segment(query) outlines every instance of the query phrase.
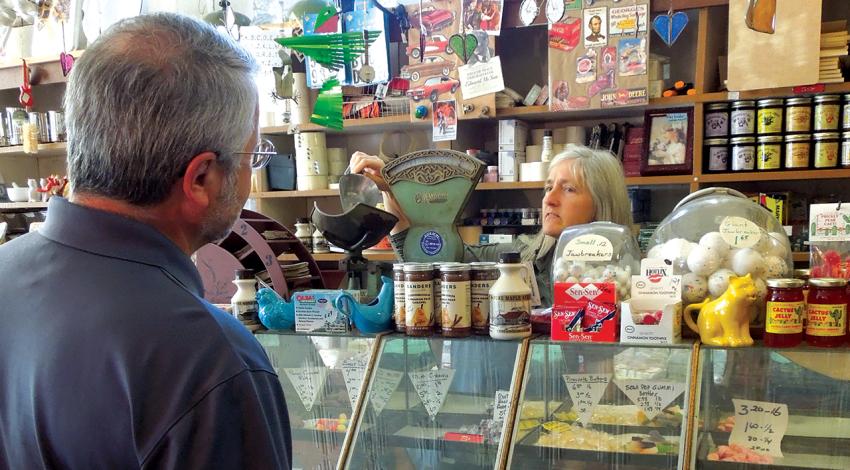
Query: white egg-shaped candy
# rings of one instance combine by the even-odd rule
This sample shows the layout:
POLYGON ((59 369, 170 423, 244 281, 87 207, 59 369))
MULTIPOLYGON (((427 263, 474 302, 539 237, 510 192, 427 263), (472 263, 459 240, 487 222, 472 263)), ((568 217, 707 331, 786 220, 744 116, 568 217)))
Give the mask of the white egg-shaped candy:
POLYGON ((765 281, 761 278, 757 278, 753 280, 756 289, 757 295, 757 302, 762 303, 766 300, 767 294, 767 286, 765 281))
POLYGON ((731 248, 719 232, 708 232, 700 238, 699 245, 709 250, 713 254, 721 258, 725 258, 728 254, 731 248))
POLYGON ((691 251, 687 259, 687 268, 693 273, 700 276, 708 276, 719 268, 722 259, 718 256, 702 245, 698 245, 691 251))
POLYGON ((562 257, 560 257, 556 259, 553 267, 553 271, 558 270, 564 271, 568 271, 570 265, 569 261, 566 260, 562 257))
POLYGON ((787 271, 787 266, 784 259, 776 256, 765 256, 765 274, 768 279, 778 278, 786 275, 787 271))
POLYGON ((769 240, 768 233, 763 231, 762 231, 758 239, 755 244, 751 247, 761 254, 766 254, 770 245, 769 240))
POLYGON ((581 280, 581 283, 592 283, 596 282, 594 278, 590 277, 586 277, 581 280))
POLYGON ((630 272, 625 269, 619 268, 617 268, 616 273, 616 279, 621 283, 626 283, 630 281, 630 276, 631 276, 630 272))
POLYGON ((709 292, 712 298, 716 298, 723 294, 727 289, 729 284, 729 280, 731 277, 736 276, 735 272, 729 269, 721 268, 709 276, 708 281, 708 286, 709 292))
POLYGON ((731 248, 726 258, 721 262, 721 268, 732 270, 732 261, 736 254, 742 249, 736 248, 731 248))
POLYGON ((603 270, 601 274, 601 278, 605 279, 610 282, 610 281, 614 281, 617 277, 617 270, 612 265, 611 267, 607 267, 603 270))
POLYGON ((585 263, 580 261, 573 261, 569 266, 568 270, 569 276, 580 277, 584 274, 585 270, 585 263))
POLYGON ((786 238, 779 238, 781 234, 772 231, 769 235, 769 246, 767 250, 767 255, 774 256, 785 259, 791 251, 788 245, 786 245, 786 238))
POLYGON ((568 276, 566 271, 561 269, 555 268, 553 271, 553 275, 555 279, 556 282, 564 282, 568 276))
POLYGON ((755 250, 751 248, 744 248, 734 254, 732 261, 732 270, 739 276, 743 276, 749 273, 754 277, 760 277, 764 273, 765 267, 764 258, 755 250))
POLYGON ((685 304, 697 303, 702 301, 707 297, 708 287, 706 278, 694 273, 687 273, 682 278, 682 284, 683 288, 682 293, 682 298, 685 304))
POLYGON ((687 240, 682 238, 676 238, 666 242, 661 254, 663 259, 673 261, 687 259, 688 255, 693 248, 693 244, 687 240))
POLYGON ((570 276, 566 278, 565 282, 571 283, 575 283, 579 282, 579 279, 577 277, 573 276, 570 276))
POLYGON ((647 258, 654 259, 662 258, 665 244, 660 244, 653 247, 649 250, 647 254, 647 258))

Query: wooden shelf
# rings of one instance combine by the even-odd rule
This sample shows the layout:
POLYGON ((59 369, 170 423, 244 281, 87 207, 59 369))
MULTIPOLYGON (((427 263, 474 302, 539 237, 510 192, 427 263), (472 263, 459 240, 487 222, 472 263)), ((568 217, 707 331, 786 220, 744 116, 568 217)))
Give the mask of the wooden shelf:
POLYGON ((48 203, 37 202, 33 203, 27 202, 2 202, 0 205, 0 210, 15 210, 38 209, 47 209, 48 203))
POLYGON ((257 199, 293 198, 330 197, 339 195, 339 191, 336 189, 320 189, 322 190, 288 191, 269 191, 265 192, 251 193, 250 198, 257 199))
POLYGON ((808 262, 810 259, 810 253, 808 252, 796 252, 792 253, 792 258, 794 262, 808 262))
MULTIPOLYGON (((362 253, 366 259, 372 261, 396 261, 395 253, 392 251, 366 251, 362 253)), ((318 262, 325 261, 342 261, 346 255, 345 253, 337 253, 333 252, 329 253, 312 254, 313 259, 318 262)), ((299 261, 295 255, 289 253, 285 253, 278 256, 278 261, 299 261)))
MULTIPOLYGON (((430 119, 426 119, 415 121, 411 121, 409 114, 402 115, 381 117, 362 119, 348 119, 343 121, 344 128, 341 130, 331 129, 312 123, 305 123, 297 126, 298 130, 303 132, 318 131, 323 131, 330 134, 351 133, 366 133, 386 130, 401 129, 407 129, 411 127, 429 127, 431 123, 430 119)), ((291 126, 290 125, 278 126, 264 127, 260 129, 260 134, 289 134, 291 126)))
POLYGON ((38 154, 28 154, 23 151, 23 145, 4 147, 0 147, 0 157, 12 157, 35 158, 65 157, 67 153, 67 146, 65 142, 60 142, 56 143, 38 144, 38 154))
POLYGON ((839 179, 850 178, 850 169, 825 169, 821 170, 778 171, 726 173, 705 174, 698 177, 700 183, 752 182, 753 181, 781 181, 798 180, 821 179, 839 179))
POLYGON ((661 185, 682 185, 691 183, 694 179, 694 175, 687 174, 685 175, 675 175, 653 176, 647 176, 627 177, 625 178, 627 186, 638 186, 661 185))
POLYGON ((531 182, 486 182, 478 183, 475 189, 478 190, 509 190, 532 189, 540 189, 545 186, 545 182, 541 181, 533 181, 531 182))

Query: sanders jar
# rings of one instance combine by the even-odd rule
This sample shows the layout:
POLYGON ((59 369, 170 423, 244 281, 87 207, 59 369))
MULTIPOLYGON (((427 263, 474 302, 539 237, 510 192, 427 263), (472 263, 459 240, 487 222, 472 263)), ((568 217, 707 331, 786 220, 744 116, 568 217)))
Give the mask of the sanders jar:
POLYGON ((785 133, 803 133, 811 131, 812 106, 812 102, 811 98, 790 98, 786 100, 785 129, 785 133))
POLYGON ((471 293, 471 310, 473 333, 480 335, 489 335, 490 301, 489 292, 494 283, 499 279, 499 271, 494 262, 474 262, 469 264, 471 269, 470 275, 471 293))
POLYGON ((403 267, 405 280, 404 286, 405 306, 405 331, 408 336, 430 336, 433 330, 434 318, 434 294, 433 269, 431 263, 406 263, 403 267))
POLYGON ((814 278, 809 280, 810 288, 806 318, 806 327, 805 334, 806 340, 809 345, 821 347, 839 347, 845 342, 847 333, 847 294, 846 290, 847 280, 840 278, 814 278))
POLYGON ((405 302, 404 277, 403 264, 393 264, 393 276, 394 298, 394 315, 395 330, 401 333, 405 333, 405 302))
POLYGON ((765 346, 778 348, 785 347, 793 347, 799 345, 803 338, 803 325, 802 320, 806 313, 806 307, 803 293, 804 281, 797 279, 770 279, 766 281, 768 291, 766 301, 766 318, 764 340, 765 346))
POLYGON ((440 269, 441 275, 441 305, 440 312, 443 337, 465 337, 470 335, 472 330, 471 319, 471 302, 470 265, 457 263, 455 264, 443 264, 440 269))
POLYGON ((774 134, 781 134, 783 129, 783 99, 764 99, 758 101, 757 126, 757 131, 759 135, 774 134))

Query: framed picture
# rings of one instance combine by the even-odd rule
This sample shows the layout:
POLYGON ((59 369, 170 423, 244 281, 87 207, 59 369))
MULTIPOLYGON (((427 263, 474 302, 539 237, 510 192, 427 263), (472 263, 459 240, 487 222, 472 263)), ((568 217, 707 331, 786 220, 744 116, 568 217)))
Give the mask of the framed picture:
POLYGON ((676 109, 650 110, 645 112, 644 127, 644 150, 641 162, 641 175, 687 174, 692 172, 693 162, 693 108, 674 108, 676 109))

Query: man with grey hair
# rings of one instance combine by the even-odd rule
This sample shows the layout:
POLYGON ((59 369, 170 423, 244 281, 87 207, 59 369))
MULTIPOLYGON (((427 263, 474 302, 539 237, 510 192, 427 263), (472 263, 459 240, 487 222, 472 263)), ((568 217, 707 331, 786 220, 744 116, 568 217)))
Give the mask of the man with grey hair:
POLYGON ((252 77, 257 65, 241 47, 209 26, 187 17, 162 13, 120 21, 91 45, 73 67, 65 98, 68 139, 68 169, 72 192, 67 200, 56 197, 50 200, 46 222, 38 233, 28 234, 0 247, 0 468, 270 468, 291 468, 291 442, 287 411, 279 380, 261 346, 237 320, 203 300, 202 283, 189 255, 205 244, 227 235, 250 191, 251 170, 267 163, 268 155, 257 151, 258 94, 252 77))

